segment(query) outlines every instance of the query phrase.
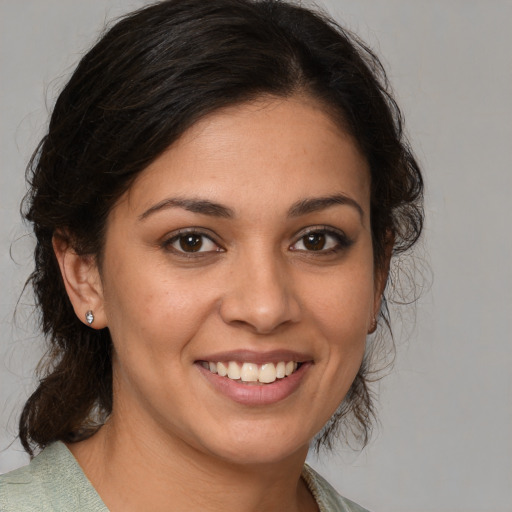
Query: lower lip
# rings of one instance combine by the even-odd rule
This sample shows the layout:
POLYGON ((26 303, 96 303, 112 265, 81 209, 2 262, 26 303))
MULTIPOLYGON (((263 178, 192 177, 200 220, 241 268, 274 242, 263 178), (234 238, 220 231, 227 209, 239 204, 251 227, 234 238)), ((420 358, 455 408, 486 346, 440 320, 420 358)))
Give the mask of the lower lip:
POLYGON ((308 362, 303 363, 296 371, 289 376, 275 381, 268 384, 244 384, 239 381, 232 380, 227 377, 222 377, 209 371, 198 362, 196 366, 202 374, 217 391, 236 402, 246 405, 266 405, 273 404, 285 399, 297 390, 312 363, 308 362))

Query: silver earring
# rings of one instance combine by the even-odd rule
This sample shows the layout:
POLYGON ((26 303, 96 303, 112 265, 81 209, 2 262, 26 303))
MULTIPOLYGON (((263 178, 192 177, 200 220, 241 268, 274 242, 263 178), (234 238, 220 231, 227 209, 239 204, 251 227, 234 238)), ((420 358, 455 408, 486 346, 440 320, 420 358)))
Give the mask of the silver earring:
POLYGON ((85 316, 86 322, 90 325, 93 323, 94 319, 94 315, 92 311, 90 310, 86 312, 85 316))

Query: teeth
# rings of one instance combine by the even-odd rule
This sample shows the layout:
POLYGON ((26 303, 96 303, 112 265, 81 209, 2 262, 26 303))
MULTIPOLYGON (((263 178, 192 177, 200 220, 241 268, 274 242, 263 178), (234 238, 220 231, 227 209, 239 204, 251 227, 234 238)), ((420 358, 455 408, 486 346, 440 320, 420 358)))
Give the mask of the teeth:
POLYGON ((259 379, 259 370, 258 365, 251 363, 243 363, 240 373, 240 377, 243 382, 257 382, 259 379))
POLYGON ((218 362, 216 366, 217 366, 217 372, 219 376, 227 376, 227 368, 222 362, 218 362))
POLYGON ((263 383, 270 383, 275 381, 277 376, 276 366, 272 363, 268 363, 261 366, 259 373, 259 381, 263 383))
POLYGON ((276 377, 279 378, 284 378, 286 375, 285 370, 286 364, 283 362, 279 362, 276 366, 276 377))
POLYGON ((292 374, 298 367, 298 363, 293 361, 273 363, 266 363, 262 365, 247 362, 241 363, 233 361, 227 362, 205 362, 201 363, 203 367, 223 377, 227 377, 233 380, 240 380, 243 382, 250 382, 271 383, 278 379, 284 378, 292 374))
POLYGON ((228 365, 228 371, 227 375, 230 379, 237 380, 241 378, 241 372, 239 367, 237 363, 233 361, 230 361, 228 365))

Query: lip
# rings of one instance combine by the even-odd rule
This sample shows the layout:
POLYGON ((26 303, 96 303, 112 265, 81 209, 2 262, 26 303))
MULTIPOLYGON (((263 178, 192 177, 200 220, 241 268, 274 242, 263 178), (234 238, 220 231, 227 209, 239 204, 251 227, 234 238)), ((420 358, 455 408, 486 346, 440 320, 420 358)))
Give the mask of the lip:
MULTIPOLYGON (((254 385, 246 384, 212 373, 201 365, 198 360, 195 364, 196 367, 214 389, 219 393, 238 403, 250 406, 267 405, 273 404, 282 401, 294 393, 299 387, 311 366, 314 363, 310 360, 304 362, 296 371, 287 377, 280 379, 268 384, 258 384, 254 385)), ((267 357, 261 364, 274 361, 267 357)), ((242 359, 244 361, 257 363, 254 360, 242 359)), ((232 358, 228 360, 238 360, 238 358, 232 358)), ((227 359, 219 359, 222 361, 227 359)))
POLYGON ((314 359, 310 354, 300 353, 288 350, 277 350, 262 352, 258 352, 250 350, 237 350, 233 351, 219 352, 207 355, 205 355, 196 361, 219 362, 227 362, 232 361, 253 363, 260 365, 267 363, 277 363, 281 361, 288 362, 288 361, 303 362, 311 361, 314 359))
POLYGON ((279 402, 294 393, 299 387, 313 363, 313 357, 309 354, 282 349, 262 352, 241 349, 233 351, 218 352, 205 355, 195 361, 195 366, 213 388, 217 392, 238 403, 251 406, 268 405, 279 402), (280 379, 268 384, 258 384, 254 385, 246 384, 212 373, 201 365, 202 361, 213 362, 227 362, 231 361, 242 362, 247 362, 260 365, 267 363, 273 363, 293 361, 303 363, 296 371, 287 377, 280 379))

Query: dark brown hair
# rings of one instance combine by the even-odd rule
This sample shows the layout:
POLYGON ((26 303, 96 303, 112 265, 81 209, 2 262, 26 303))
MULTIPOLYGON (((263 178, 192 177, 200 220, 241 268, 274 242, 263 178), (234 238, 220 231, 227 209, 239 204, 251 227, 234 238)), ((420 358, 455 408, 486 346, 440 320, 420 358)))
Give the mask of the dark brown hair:
MULTIPOLYGON (((24 215, 32 225, 37 240, 34 271, 30 278, 39 309, 42 330, 50 346, 37 388, 25 405, 20 421, 20 440, 29 453, 56 440, 72 442, 91 436, 112 411, 112 345, 108 328, 93 331, 77 318, 66 293, 51 242, 56 232, 68 234, 68 241, 79 254, 101 257, 106 219, 116 200, 129 188, 134 178, 196 121, 215 110, 266 95, 285 97, 298 93, 314 97, 353 136, 368 161, 371 173, 371 223, 376 267, 384 265, 391 240, 394 255, 408 250, 419 238, 423 221, 422 202, 423 184, 419 168, 404 138, 400 111, 388 91, 386 75, 377 57, 361 42, 324 15, 283 1, 267 0, 168 0, 143 8, 119 20, 82 59, 56 102, 47 132, 31 160, 27 172, 30 189, 24 201, 24 215)), ((335 418, 321 434, 318 441, 329 446, 333 433, 344 423, 366 443, 371 426, 372 402, 367 381, 370 362, 366 359, 335 418)), ((385 305, 379 319, 389 326, 385 305)))

